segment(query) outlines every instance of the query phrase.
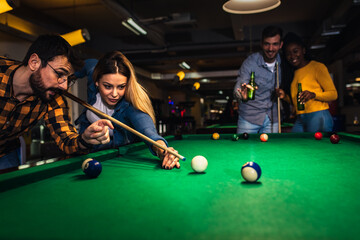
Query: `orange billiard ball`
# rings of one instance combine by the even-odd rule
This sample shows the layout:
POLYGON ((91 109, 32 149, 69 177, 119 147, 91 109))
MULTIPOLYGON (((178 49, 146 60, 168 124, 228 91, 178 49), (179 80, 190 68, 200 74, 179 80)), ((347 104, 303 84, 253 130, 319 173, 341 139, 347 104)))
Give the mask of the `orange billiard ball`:
POLYGON ((220 136, 218 133, 213 133, 212 135, 212 139, 217 140, 221 137, 220 136))
POLYGON ((260 140, 263 142, 267 142, 268 140, 268 135, 264 133, 260 135, 260 140))

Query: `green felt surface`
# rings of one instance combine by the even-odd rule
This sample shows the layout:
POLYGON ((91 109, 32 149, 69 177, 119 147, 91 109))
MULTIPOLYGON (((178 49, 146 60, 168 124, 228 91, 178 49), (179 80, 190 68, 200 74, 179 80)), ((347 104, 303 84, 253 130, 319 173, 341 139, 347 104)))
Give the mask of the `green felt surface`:
MULTIPOLYGON (((360 161, 360 139, 351 135, 342 135, 340 144, 333 144, 325 137, 319 141, 314 139, 312 134, 269 134, 269 142, 260 142, 259 135, 250 135, 250 140, 231 141, 231 134, 221 135, 219 140, 210 140, 210 134, 198 136, 184 135, 182 140, 169 140, 170 144, 187 158, 181 168, 169 171, 161 169, 158 160, 150 154, 147 148, 143 143, 123 148, 120 152, 128 152, 123 156, 115 156, 113 152, 105 151, 106 158, 102 160, 103 171, 97 179, 86 179, 79 166, 27 184, 17 181, 17 185, 2 191, 0 201, 2 208, 0 216, 0 239, 357 239, 360 233, 360 204, 359 197, 360 161), (263 173, 258 184, 244 183, 240 173, 241 166, 248 161, 255 161, 261 166, 263 173), (197 174, 192 171, 190 161, 196 155, 204 155, 210 163, 205 174, 197 174)), ((5 179, 10 185, 12 178, 19 178, 36 169, 28 169, 0 177, 1 185, 5 179)), ((41 171, 49 173, 58 163, 42 166, 41 171)), ((66 161, 80 163, 86 156, 66 161)), ((95 156, 101 159, 101 152, 95 156)))

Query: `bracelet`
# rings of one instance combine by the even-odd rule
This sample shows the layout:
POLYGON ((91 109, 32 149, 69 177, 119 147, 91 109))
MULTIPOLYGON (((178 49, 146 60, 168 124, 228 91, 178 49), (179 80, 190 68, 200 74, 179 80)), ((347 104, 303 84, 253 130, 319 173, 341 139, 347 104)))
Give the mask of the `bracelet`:
POLYGON ((80 142, 81 144, 82 145, 88 149, 93 147, 93 145, 88 143, 83 139, 81 135, 79 135, 78 140, 79 144, 80 142))

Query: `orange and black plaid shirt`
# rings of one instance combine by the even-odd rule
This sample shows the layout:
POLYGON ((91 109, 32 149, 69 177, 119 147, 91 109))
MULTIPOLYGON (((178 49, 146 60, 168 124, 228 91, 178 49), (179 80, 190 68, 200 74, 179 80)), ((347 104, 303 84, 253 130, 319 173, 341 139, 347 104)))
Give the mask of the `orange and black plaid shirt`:
POLYGON ((13 97, 12 78, 15 71, 20 65, 14 61, 0 58, 0 157, 1 157, 20 147, 19 137, 30 130, 39 120, 43 118, 47 127, 48 127, 53 138, 61 150, 68 154, 70 154, 81 151, 78 144, 78 134, 75 128, 70 122, 70 118, 68 105, 66 101, 62 96, 58 95, 49 103, 45 103, 38 97, 34 96, 30 96, 25 100, 20 102, 15 98, 13 97))

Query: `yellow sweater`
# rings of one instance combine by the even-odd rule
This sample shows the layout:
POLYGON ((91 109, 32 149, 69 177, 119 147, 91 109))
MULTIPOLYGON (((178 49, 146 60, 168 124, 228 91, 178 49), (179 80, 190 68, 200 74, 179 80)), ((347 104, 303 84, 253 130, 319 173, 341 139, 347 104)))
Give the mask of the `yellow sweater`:
POLYGON ((298 83, 302 83, 302 91, 307 90, 316 94, 315 99, 311 99, 305 103, 305 110, 301 111, 296 110, 296 115, 301 114, 314 112, 329 109, 328 101, 332 101, 337 99, 337 92, 333 82, 328 71, 327 67, 323 64, 319 62, 314 61, 310 61, 307 65, 295 71, 294 78, 291 84, 291 94, 292 102, 296 108, 297 98, 298 83))

